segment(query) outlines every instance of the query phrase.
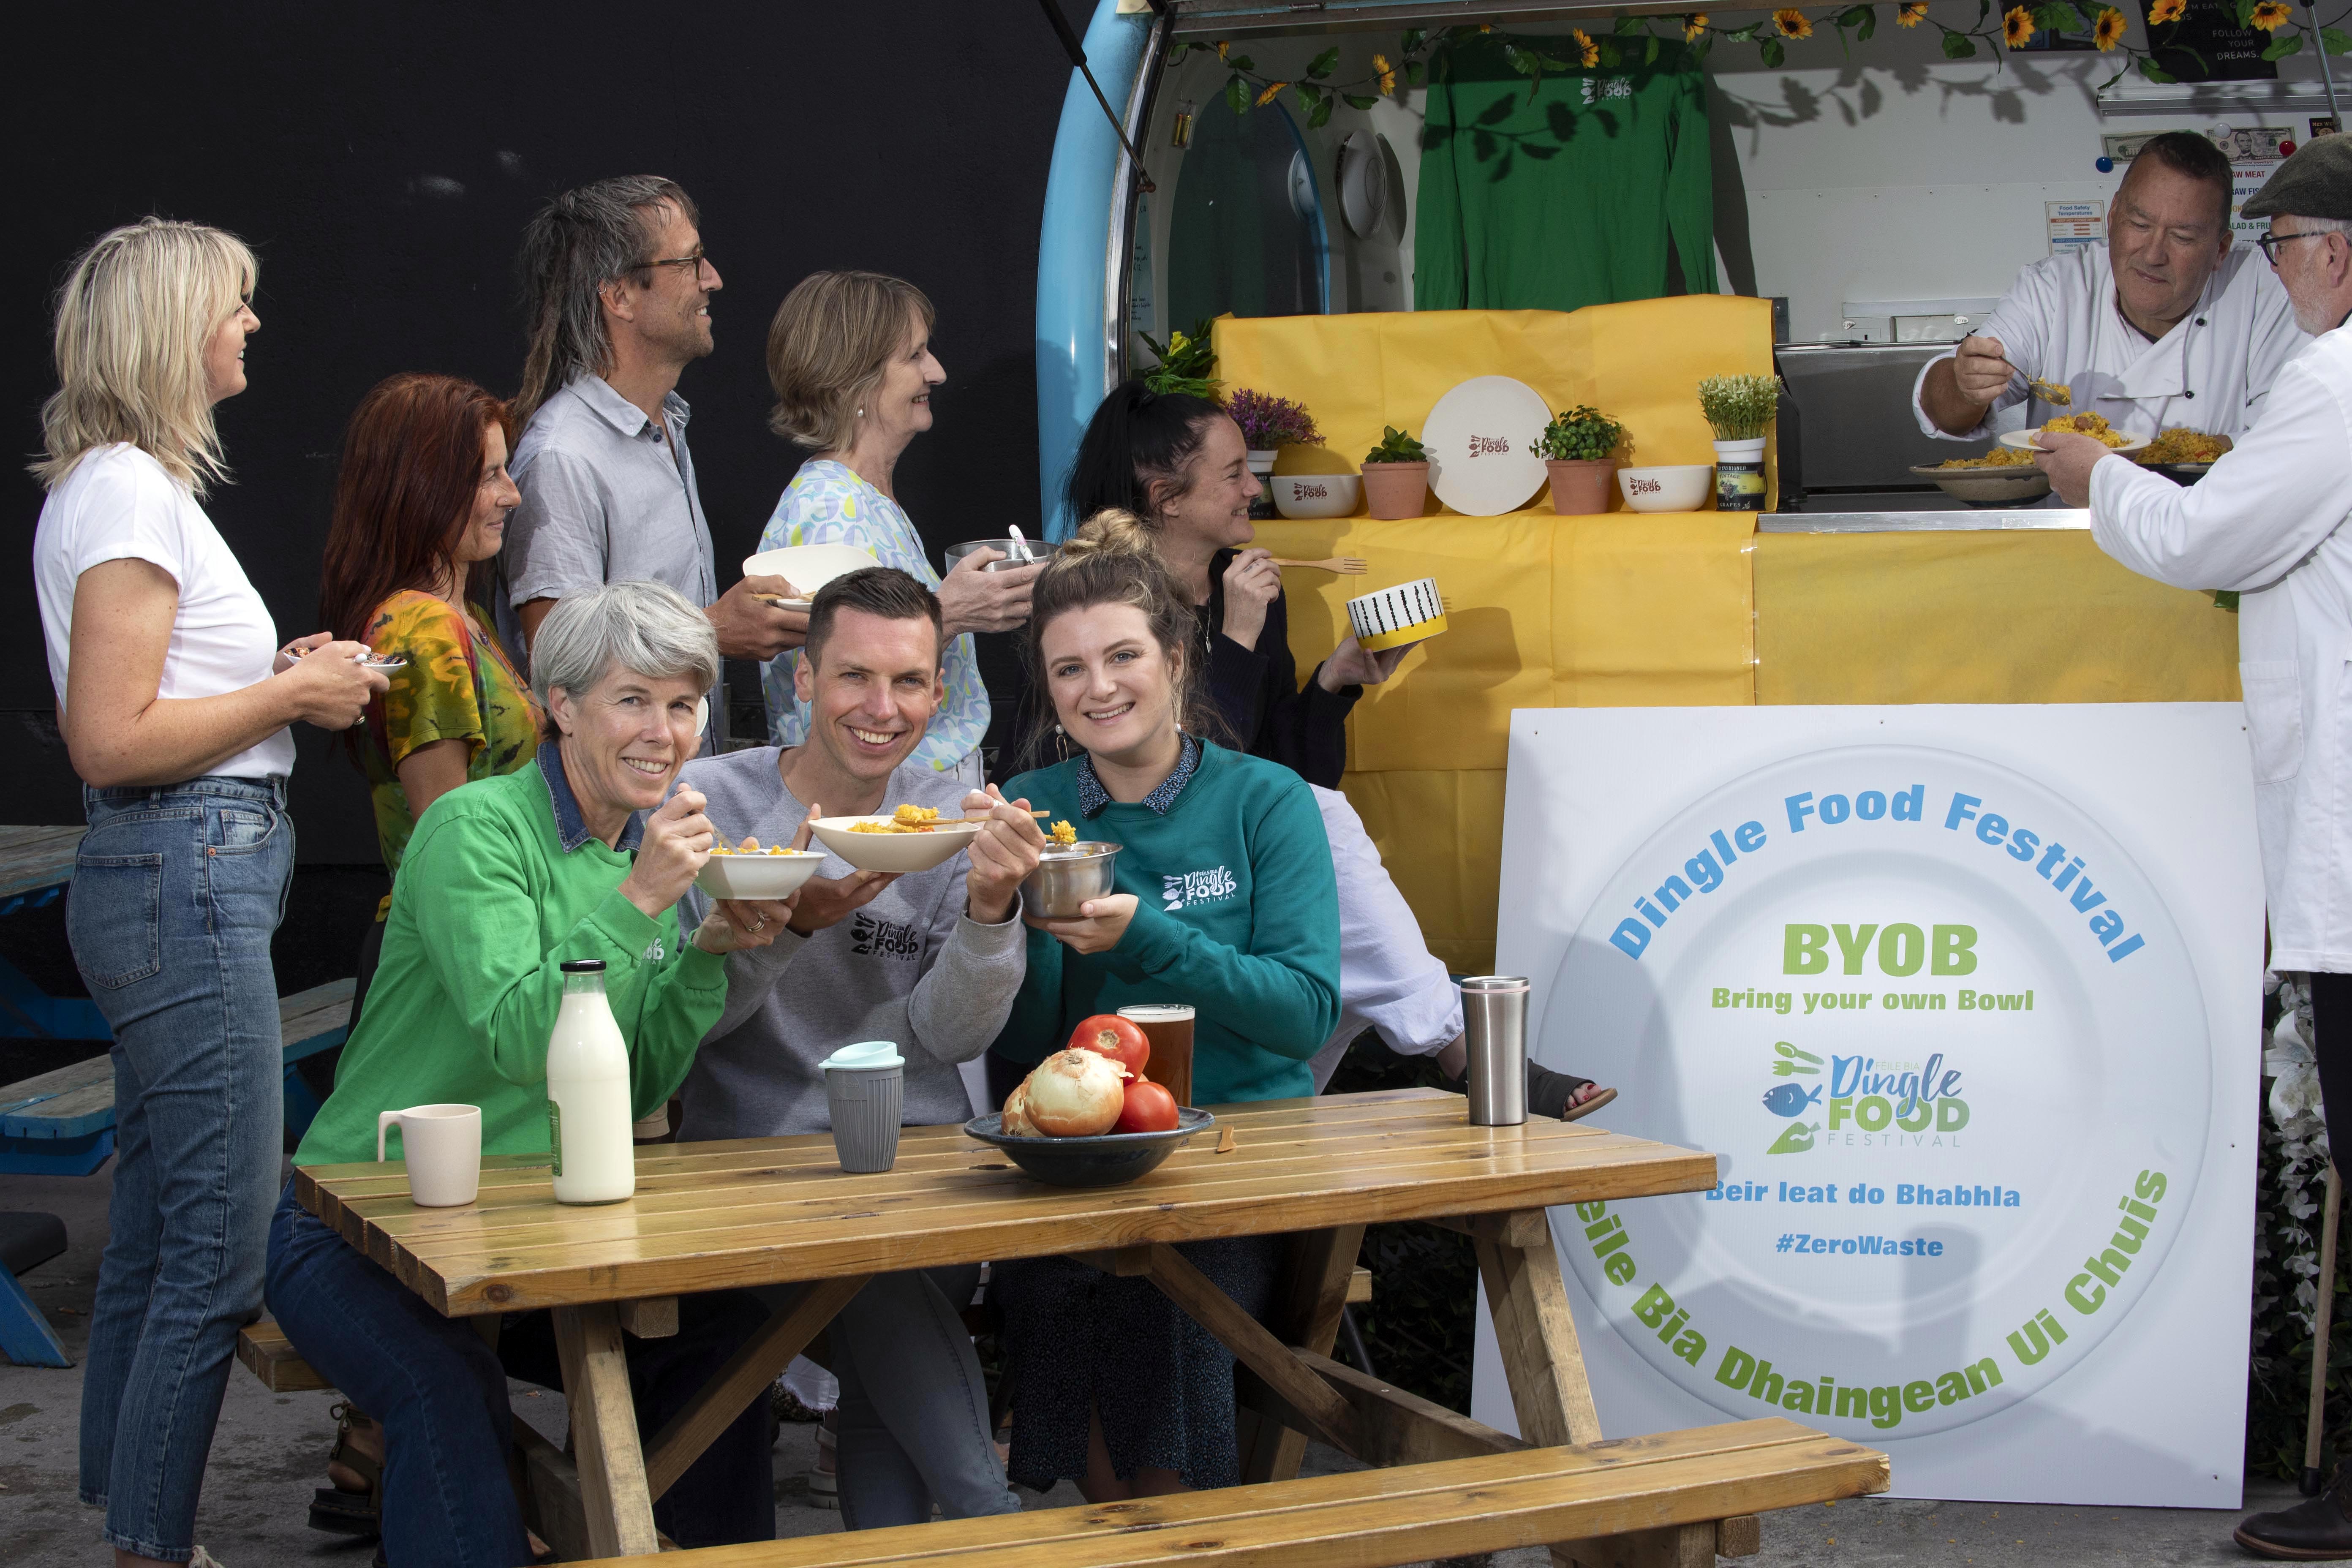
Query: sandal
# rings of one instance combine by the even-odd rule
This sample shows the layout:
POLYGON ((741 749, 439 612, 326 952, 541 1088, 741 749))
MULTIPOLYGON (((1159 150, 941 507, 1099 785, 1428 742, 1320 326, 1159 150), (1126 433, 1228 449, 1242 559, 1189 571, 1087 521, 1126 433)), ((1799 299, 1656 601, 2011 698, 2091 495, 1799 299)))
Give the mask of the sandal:
POLYGON ((368 1418, 347 1400, 333 1405, 329 1413, 338 1420, 337 1440, 329 1457, 330 1465, 341 1464, 368 1482, 364 1491, 346 1490, 334 1486, 316 1489, 309 1512, 309 1525, 315 1530, 361 1537, 380 1535, 383 1490, 381 1462, 359 1450, 350 1438, 355 1423, 368 1418))

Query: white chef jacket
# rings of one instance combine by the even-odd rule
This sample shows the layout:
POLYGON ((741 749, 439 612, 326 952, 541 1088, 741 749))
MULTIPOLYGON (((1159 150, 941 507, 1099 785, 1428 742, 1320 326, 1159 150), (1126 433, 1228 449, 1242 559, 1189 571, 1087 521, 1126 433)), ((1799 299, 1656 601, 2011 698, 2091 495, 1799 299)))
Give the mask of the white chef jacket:
POLYGON ((1932 423, 1920 402, 1927 370, 1958 351, 1927 362, 1916 380, 1912 405, 1922 433, 1941 439, 1984 441, 1993 437, 1993 416, 2027 400, 2030 376, 2070 387, 2072 405, 2061 408, 2032 398, 2027 423, 2036 426, 2059 415, 2096 411, 2118 429, 2147 437, 2175 426, 2233 437, 2252 426, 2280 366, 2309 340, 2294 324, 2291 301, 2256 247, 2235 244, 2208 280, 2193 311, 2154 344, 2124 319, 2117 303, 2108 246, 2102 240, 2027 265, 1977 332, 1999 340, 2017 374, 1976 429, 1954 437, 1932 423))
POLYGON ((2135 571, 2180 587, 2238 589, 2243 692, 2276 970, 2352 973, 2352 331, 2340 327, 2315 340, 2279 371, 2260 420, 2194 487, 2182 489, 2122 458, 2103 458, 2093 468, 2089 497, 2095 539, 2103 550, 2135 571))

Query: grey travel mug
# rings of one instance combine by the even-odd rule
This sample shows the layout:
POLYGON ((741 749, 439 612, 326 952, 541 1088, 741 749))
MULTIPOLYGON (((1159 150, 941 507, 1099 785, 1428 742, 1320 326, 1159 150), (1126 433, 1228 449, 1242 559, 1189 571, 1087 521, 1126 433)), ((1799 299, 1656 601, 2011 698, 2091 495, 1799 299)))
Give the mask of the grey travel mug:
POLYGON ((1505 1126, 1523 1124, 1526 1120, 1526 1019, 1529 985, 1526 976, 1486 975, 1465 978, 1460 982, 1465 1017, 1467 1066, 1468 1120, 1473 1125, 1505 1126))
POLYGON ((867 1173, 889 1171, 893 1167, 899 1137, 903 1094, 903 1067, 896 1065, 877 1068, 824 1068, 833 1133, 841 1167, 847 1173, 867 1173))

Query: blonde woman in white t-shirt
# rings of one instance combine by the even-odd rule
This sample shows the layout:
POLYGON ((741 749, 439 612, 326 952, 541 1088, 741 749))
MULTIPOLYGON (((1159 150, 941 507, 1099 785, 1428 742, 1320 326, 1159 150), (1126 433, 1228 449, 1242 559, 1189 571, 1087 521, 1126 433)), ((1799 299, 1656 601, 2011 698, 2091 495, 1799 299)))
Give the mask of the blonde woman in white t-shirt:
POLYGON ((48 492, 34 542, 34 567, 50 672, 89 822, 68 898, 68 928, 78 966, 114 1033, 117 1167, 85 1365, 79 1443, 81 1499, 108 1510, 103 1533, 120 1564, 189 1560, 198 1490, 239 1327, 258 1312, 281 1145, 281 1044, 270 945, 291 874, 294 833, 283 812, 295 720, 339 730, 356 722, 385 678, 356 663, 365 647, 315 633, 280 650, 271 616, 197 500, 225 472, 212 407, 246 388, 245 340, 260 325, 249 304, 257 264, 242 241, 215 228, 150 218, 105 234, 76 262, 58 304, 54 350, 61 385, 42 410, 47 458, 32 468, 48 492))

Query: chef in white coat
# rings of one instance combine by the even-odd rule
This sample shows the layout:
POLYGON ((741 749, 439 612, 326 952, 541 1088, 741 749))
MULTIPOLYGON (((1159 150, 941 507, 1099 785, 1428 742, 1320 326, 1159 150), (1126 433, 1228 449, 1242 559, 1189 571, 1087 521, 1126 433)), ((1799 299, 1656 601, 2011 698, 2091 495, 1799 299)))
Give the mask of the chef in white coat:
MULTIPOLYGON (((2242 684, 2275 970, 2310 973, 2317 1062, 2333 1149, 2352 1159, 2352 137, 2330 135, 2307 144, 2284 163, 2242 210, 2271 224, 2262 244, 2311 342, 2279 371, 2259 420, 2196 486, 2182 489, 2079 435, 2043 435, 2048 452, 2036 459, 2067 505, 2090 507, 2095 542, 2132 570, 2181 587, 2238 590, 2242 684)), ((2239 1544, 2260 1555, 2306 1560, 2352 1557, 2352 1466, 2345 1467, 2330 1491, 2290 1510, 2248 1517, 2235 1531, 2239 1544)))
POLYGON ((1919 427, 1932 437, 1982 442, 1993 437, 1997 415, 2025 402, 2029 426, 2065 414, 2097 412, 2117 429, 2146 437, 2177 426, 2234 437, 2254 423, 2279 367, 2305 343, 2284 291, 2252 246, 2233 246, 2228 219, 2232 174, 2226 157, 2206 139, 2189 132, 2167 132, 2142 144, 2111 205, 2105 242, 2086 245, 2026 266, 1976 334, 1923 367, 1913 395, 1919 427), (2030 392, 2034 380, 2069 390, 2066 405, 2030 392))

